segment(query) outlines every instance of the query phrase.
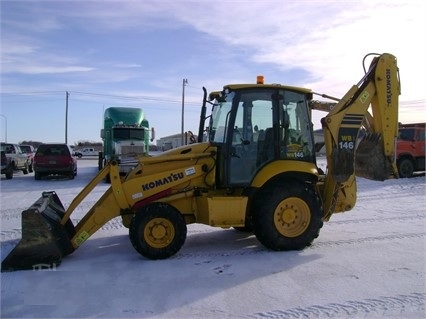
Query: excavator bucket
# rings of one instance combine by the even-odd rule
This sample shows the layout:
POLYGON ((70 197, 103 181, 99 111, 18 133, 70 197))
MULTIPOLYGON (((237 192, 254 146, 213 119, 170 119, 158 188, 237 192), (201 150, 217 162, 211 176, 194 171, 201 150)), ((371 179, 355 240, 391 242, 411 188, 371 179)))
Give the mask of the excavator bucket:
POLYGON ((55 192, 44 192, 40 198, 29 208, 22 212, 22 238, 17 245, 2 262, 1 267, 1 271, 7 271, 50 268, 58 266, 61 262, 62 257, 72 253, 74 250, 70 240, 75 233, 74 226, 69 219, 63 226, 61 220, 65 213, 64 207, 55 192))
POLYGON ((381 133, 370 133, 365 135, 364 135, 357 148, 355 158, 355 172, 356 176, 378 181, 383 181, 390 178, 393 173, 392 164, 389 158, 385 155, 381 133))

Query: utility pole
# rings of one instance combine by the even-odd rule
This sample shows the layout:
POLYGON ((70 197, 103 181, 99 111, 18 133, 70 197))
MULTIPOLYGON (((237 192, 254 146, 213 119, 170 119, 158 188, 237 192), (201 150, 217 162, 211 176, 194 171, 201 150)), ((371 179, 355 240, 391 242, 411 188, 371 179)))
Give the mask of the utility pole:
POLYGON ((67 135, 68 131, 68 105, 69 95, 70 95, 68 91, 66 91, 66 104, 65 121, 65 143, 68 144, 68 133, 67 135))
POLYGON ((182 110, 181 127, 181 146, 185 145, 184 144, 184 107, 185 89, 185 85, 189 84, 188 83, 188 80, 184 78, 182 84, 182 110))

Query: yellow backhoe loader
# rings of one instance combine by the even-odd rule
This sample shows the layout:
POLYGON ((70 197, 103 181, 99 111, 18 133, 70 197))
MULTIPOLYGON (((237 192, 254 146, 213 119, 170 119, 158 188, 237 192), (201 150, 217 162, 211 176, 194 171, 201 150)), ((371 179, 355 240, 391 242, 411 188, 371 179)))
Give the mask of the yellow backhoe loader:
POLYGON ((63 257, 73 252, 109 220, 120 216, 124 226, 129 228, 130 241, 138 253, 150 259, 165 259, 177 253, 184 243, 187 235, 187 224, 198 223, 253 232, 261 244, 275 251, 299 250, 309 246, 318 235, 324 221, 328 221, 332 214, 352 209, 356 201, 356 176, 382 181, 397 176, 394 152, 398 118, 399 76, 396 59, 393 55, 385 53, 374 55, 365 76, 341 98, 332 103, 315 101, 311 90, 298 87, 263 83, 263 77, 259 76, 256 84, 238 84, 226 85, 221 92, 207 93, 205 87, 197 139, 191 137, 195 143, 176 148, 152 157, 140 157, 137 165, 125 176, 120 176, 117 162, 112 161, 99 172, 65 209, 55 192, 46 192, 29 208, 22 212, 22 239, 2 262, 2 271, 30 269, 39 264, 59 265, 63 257), (317 166, 313 136, 312 109, 327 110, 327 114, 322 120, 327 159, 327 170, 323 173, 317 166), (75 226, 71 220, 72 212, 96 186, 108 176, 111 182, 110 187, 75 226), (207 116, 207 105, 211 105, 211 114, 207 116))

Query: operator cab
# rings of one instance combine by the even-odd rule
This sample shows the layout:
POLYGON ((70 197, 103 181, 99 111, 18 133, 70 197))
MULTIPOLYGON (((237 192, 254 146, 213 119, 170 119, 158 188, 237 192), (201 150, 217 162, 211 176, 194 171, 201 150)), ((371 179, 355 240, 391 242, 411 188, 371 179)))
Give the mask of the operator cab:
POLYGON ((315 155, 311 120, 308 105, 309 100, 312 96, 310 90, 300 88, 277 85, 266 85, 262 83, 257 84, 235 85, 225 86, 223 92, 215 92, 210 94, 210 99, 213 105, 207 136, 209 142, 218 148, 219 163, 218 172, 219 184, 228 187, 248 186, 259 170, 269 163, 277 160, 300 161, 315 163, 315 155))

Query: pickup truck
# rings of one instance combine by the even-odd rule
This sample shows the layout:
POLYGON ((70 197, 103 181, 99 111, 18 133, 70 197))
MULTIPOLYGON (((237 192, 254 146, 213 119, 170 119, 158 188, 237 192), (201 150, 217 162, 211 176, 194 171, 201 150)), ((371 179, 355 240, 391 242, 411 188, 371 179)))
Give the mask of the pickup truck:
POLYGON ((75 150, 74 152, 74 156, 78 156, 76 157, 80 158, 84 156, 97 156, 99 155, 99 151, 98 151, 93 148, 82 148, 84 149, 75 150))
POLYGON ((1 153, 1 162, 0 160, 1 168, 1 174, 5 174, 6 175, 6 179, 12 179, 13 177, 13 167, 10 162, 6 155, 5 151, 2 150, 1 153))
POLYGON ((35 151, 34 147, 31 145, 26 145, 20 144, 21 151, 27 155, 28 159, 28 169, 30 173, 33 172, 33 168, 35 151))
POLYGON ((22 170, 23 174, 28 174, 29 170, 29 163, 27 154, 23 153, 21 149, 18 144, 6 143, 1 143, 1 151, 4 151, 8 159, 14 170, 22 170))

